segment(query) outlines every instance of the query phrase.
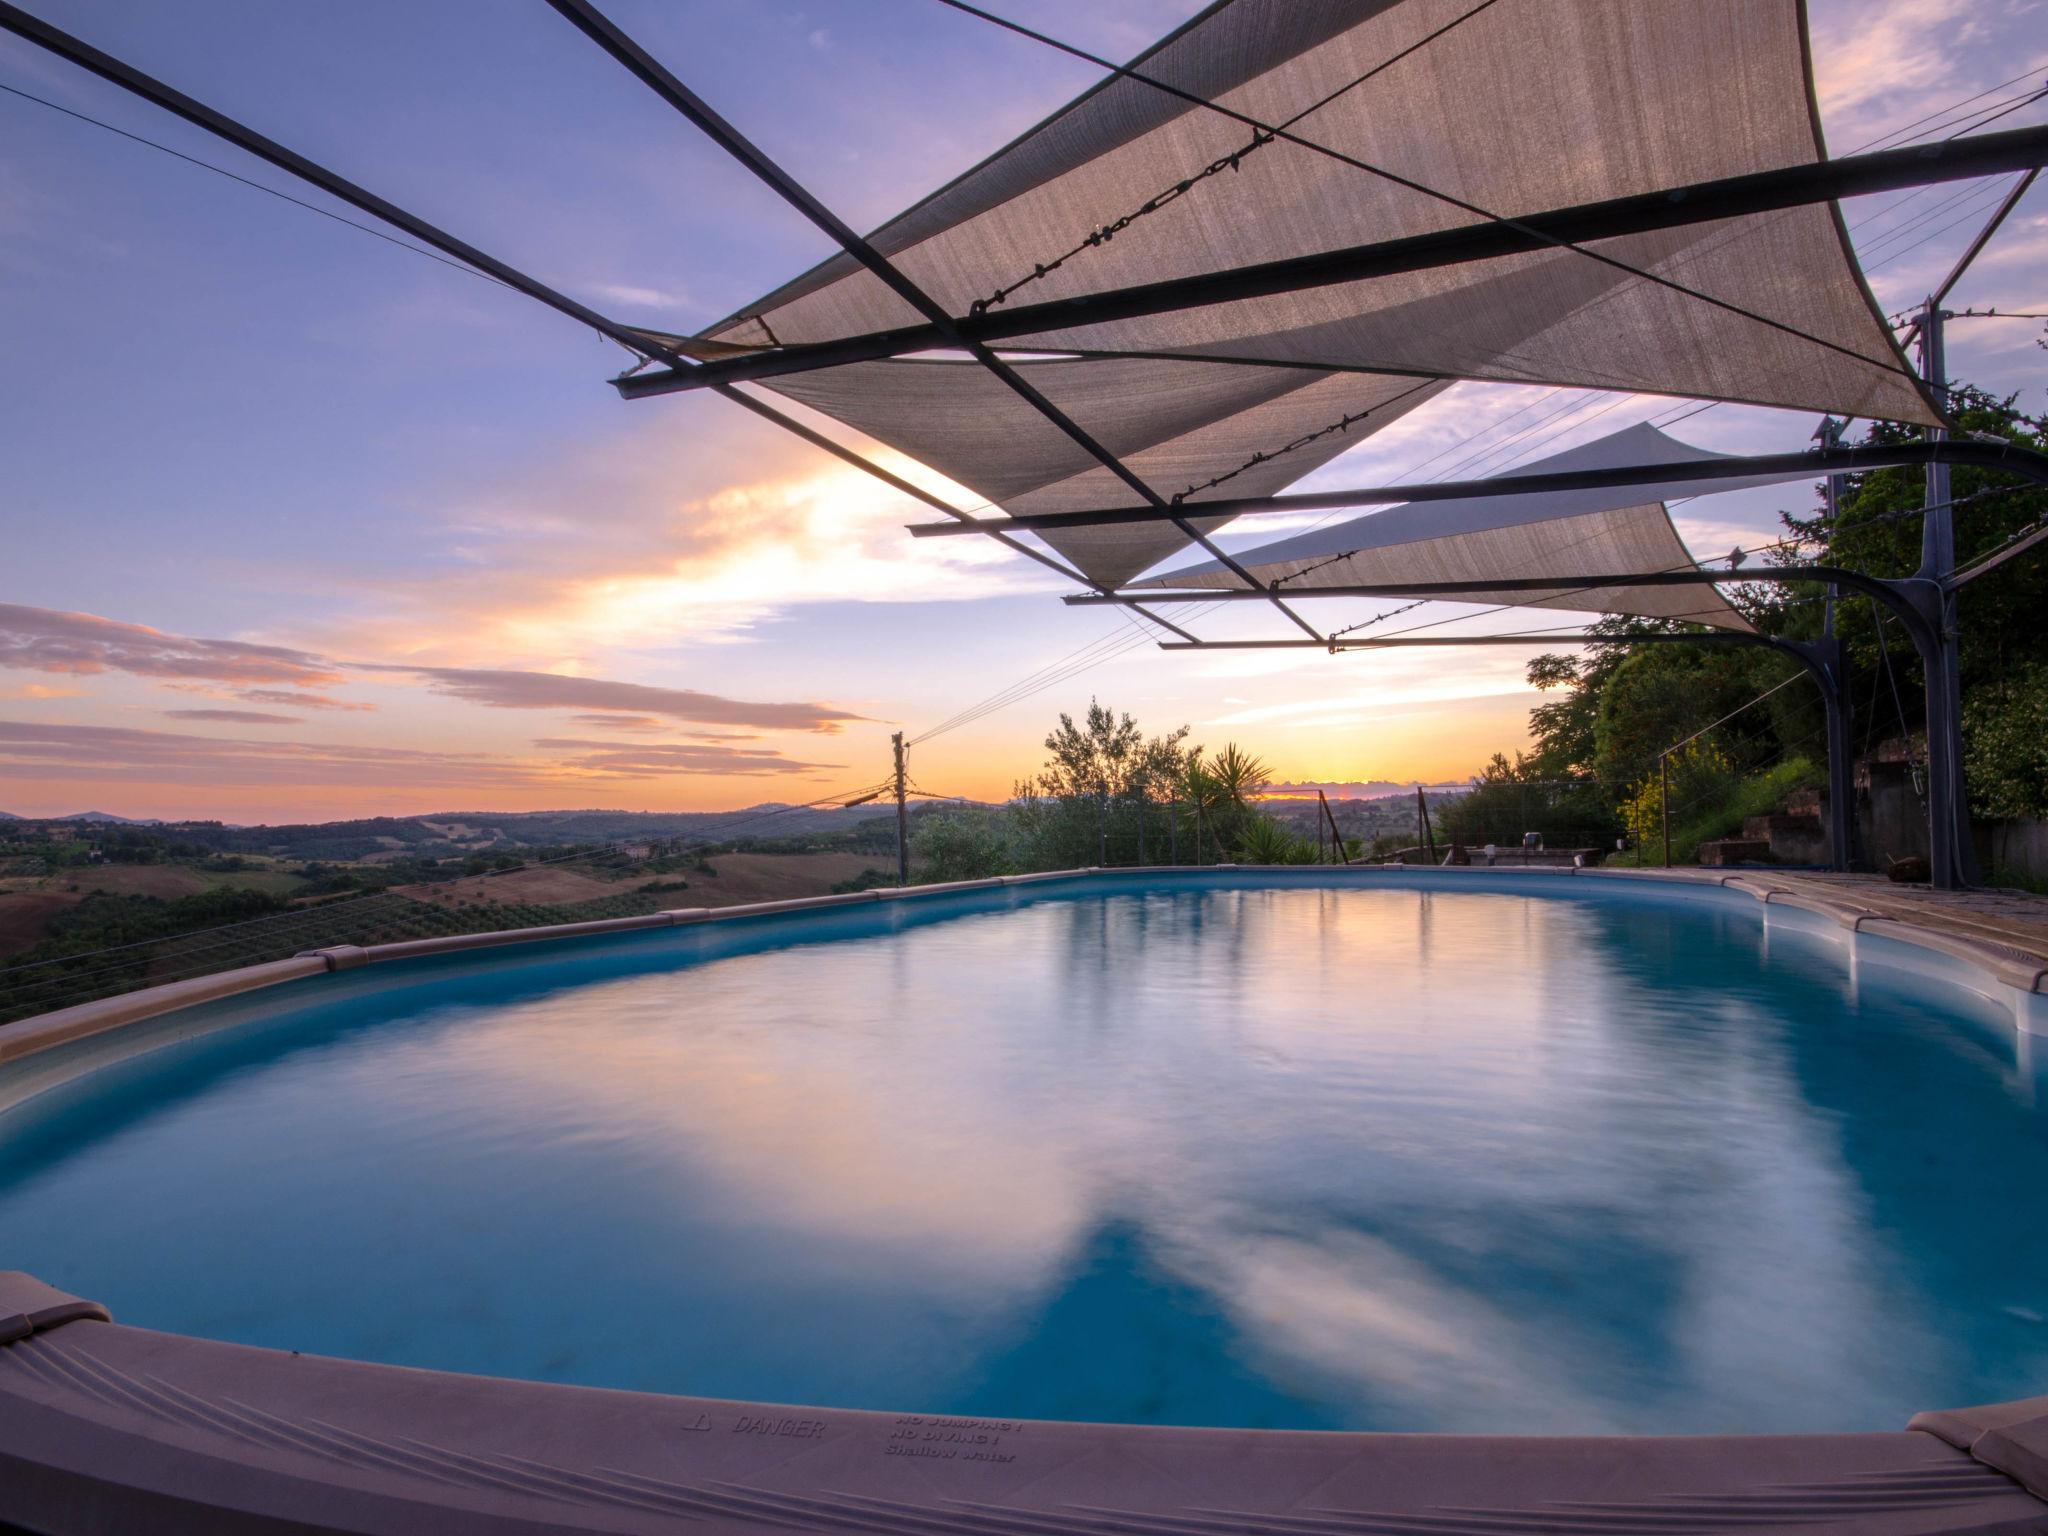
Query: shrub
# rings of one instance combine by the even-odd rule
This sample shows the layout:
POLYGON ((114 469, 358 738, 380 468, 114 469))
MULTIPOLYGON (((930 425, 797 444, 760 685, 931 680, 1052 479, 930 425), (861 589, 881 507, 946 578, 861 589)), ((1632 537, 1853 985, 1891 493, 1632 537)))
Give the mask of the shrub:
POLYGON ((2016 667, 1995 682, 1981 684, 1964 702, 1965 771, 1973 810, 1981 816, 2002 819, 2048 819, 2048 665, 2035 663, 2016 667))
POLYGON ((1313 841, 1297 835, 1277 821, 1267 816, 1256 815, 1240 828, 1235 850, 1239 862, 1254 864, 1306 864, 1315 862, 1317 850, 1313 841))
POLYGON ((934 882, 987 878, 1016 871, 1013 830, 1008 813, 981 806, 965 806, 932 813, 920 819, 912 839, 912 851, 920 878, 934 882))

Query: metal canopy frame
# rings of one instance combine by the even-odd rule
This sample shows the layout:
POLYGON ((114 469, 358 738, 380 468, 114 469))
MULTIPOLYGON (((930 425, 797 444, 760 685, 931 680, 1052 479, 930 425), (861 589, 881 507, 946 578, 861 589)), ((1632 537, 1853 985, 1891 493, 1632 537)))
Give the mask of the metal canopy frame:
MULTIPOLYGON (((5 0, 0 0, 0 27, 181 118, 338 199, 409 234, 434 249, 583 324, 645 358, 665 363, 682 375, 694 374, 699 365, 670 346, 661 335, 613 320, 264 135, 5 0)), ((969 514, 772 406, 724 382, 707 380, 704 387, 896 490, 956 519, 969 520, 969 514)), ((1108 588, 1043 551, 998 530, 997 542, 1098 593, 1108 588)), ((1134 604, 1141 616, 1188 641, 1196 637, 1134 604)))
MULTIPOLYGON (((1257 589, 1263 585, 1175 509, 1162 496, 981 341, 962 332, 947 312, 865 239, 836 216, 775 161, 700 98, 588 0, 549 0, 550 6, 767 185, 928 320, 949 346, 962 348, 1028 405, 1241 579, 1257 589)), ((1271 604, 1308 636, 1322 638, 1313 626, 1269 591, 1271 604)))
MULTIPOLYGON (((1505 591, 1587 590, 1620 585, 1714 585, 1725 581, 1812 582, 1867 595, 1899 620, 1922 663, 1929 740, 1958 726, 1956 702, 1944 672, 1955 648, 1950 624, 1953 590, 1924 572, 1905 579, 1880 578, 1832 565, 1763 566, 1746 574, 1697 568, 1643 573, 1511 578, 1483 583, 1437 582, 1300 589, 1296 596, 1373 597, 1427 595, 1441 599, 1478 598, 1505 591)), ((1848 869, 1852 830, 1847 814, 1853 795, 1850 725, 1853 712, 1845 645, 1831 633, 1811 643, 1737 630, 1656 631, 1612 639, 1589 634, 1513 634, 1345 639, 1333 636, 1328 652, 1520 644, 1572 645, 1646 642, 1761 645, 1795 657, 1819 683, 1825 708, 1828 760, 1831 868, 1848 869)), ((1931 754, 1927 813, 1932 882, 1941 889, 1969 883, 1962 840, 1968 836, 1960 775, 1931 754)), ((1293 640, 1166 642, 1166 649, 1295 649, 1305 643, 1293 640)), ((1226 591, 1160 593, 1161 601, 1234 600, 1242 594, 1226 591)))
MULTIPOLYGON (((1924 463, 1932 483, 1956 463, 2011 470, 2048 484, 2048 456, 1944 436, 1925 443, 1552 475, 1186 504, 1167 501, 1024 380, 989 343, 1041 333, 1548 249, 1866 194, 2015 171, 2033 173, 2048 163, 2048 126, 1984 134, 1740 176, 1296 258, 961 317, 952 316, 585 0, 549 0, 552 6, 768 184, 925 317, 925 324, 702 363, 685 355, 681 339, 615 321, 164 83, 2 0, 0 27, 151 102, 666 368, 612 381, 626 399, 706 388, 955 521, 912 528, 919 537, 966 532, 989 537, 1091 590, 1067 601, 1126 606, 1178 638, 1166 648, 1259 647, 1379 649, 1401 646, 1530 643, 1537 635, 1351 639, 1323 635, 1190 522, 1188 518, 1602 487, 1785 471, 1818 476, 1881 466, 1924 463), (1146 506, 980 520, 734 386, 745 380, 945 348, 962 349, 1144 499, 1146 506), (1247 584, 1244 590, 1138 594, 1096 581, 1014 535, 1033 528, 1169 521, 1247 584), (1205 643, 1142 604, 1232 600, 1268 601, 1313 639, 1205 643)), ((1867 593, 1902 620, 1927 670, 1931 754, 1930 836, 1936 885, 1951 885, 1968 858, 1958 764, 1945 762, 1959 738, 1953 682, 1955 592, 2033 540, 1960 574, 1935 550, 1912 579, 1891 582, 1829 567, 1781 567, 1748 573, 1737 580, 1822 580, 1867 593)), ((1796 655, 1820 682, 1829 705, 1830 780, 1846 773, 1848 702, 1839 640, 1802 644, 1762 635, 1664 633, 1629 638, 1764 644, 1796 655)), ((1924 386, 1939 410, 1946 397, 1939 364, 1941 304, 1932 298, 1921 314, 1924 386)), ((1728 581, 1731 576, 1696 569, 1588 579, 1596 584, 1728 581)), ((1945 293, 2032 181, 2031 173, 2009 196, 1942 289, 1945 293)), ((1557 577, 1444 589, 1441 593, 1556 588, 1557 577)), ((1928 542, 1940 544, 1948 519, 1930 498, 1928 542)), ((1375 595, 1380 588, 1291 589, 1288 595, 1375 595)), ((1597 643, 1598 637, 1543 636, 1546 644, 1597 643)), ((1846 815, 1847 795, 1835 794, 1835 816, 1846 815)))
MULTIPOLYGON (((1946 438, 1895 444, 1819 448, 1780 453, 1420 483, 1258 497, 1220 498, 1193 504, 1202 516, 1258 516, 1392 504, 1626 488, 1705 479, 1738 479, 1766 475, 1818 478, 1879 468, 1941 463, 2012 472, 2048 485, 2048 456, 2002 441, 1946 438)), ((1045 513, 1024 513, 960 524, 911 524, 908 529, 915 537, 936 537, 999 530, 1013 531, 1140 524, 1159 520, 1154 509, 1125 507, 1045 513)))
POLYGON ((690 374, 648 373, 613 381, 628 399, 957 346, 960 338, 984 343, 1525 253, 1891 190, 2031 169, 2048 164, 2048 127, 2035 127, 1874 152, 1571 207, 1199 275, 1078 295, 1059 300, 951 318, 949 331, 934 324, 903 327, 710 362, 690 374))
MULTIPOLYGON (((1832 635, 1808 643, 1768 635, 1730 631, 1654 631, 1612 639, 1586 634, 1513 633, 1373 639, 1332 639, 1330 652, 1442 647, 1484 647, 1522 645, 1568 646, 1593 644, 1680 643, 1719 645, 1751 645, 1776 650, 1797 660, 1818 685, 1823 699, 1827 749, 1829 858, 1831 871, 1847 872, 1854 864, 1852 724, 1853 706, 1845 644, 1832 635)), ((1284 639, 1164 643, 1164 649, 1296 649, 1308 642, 1284 639)))

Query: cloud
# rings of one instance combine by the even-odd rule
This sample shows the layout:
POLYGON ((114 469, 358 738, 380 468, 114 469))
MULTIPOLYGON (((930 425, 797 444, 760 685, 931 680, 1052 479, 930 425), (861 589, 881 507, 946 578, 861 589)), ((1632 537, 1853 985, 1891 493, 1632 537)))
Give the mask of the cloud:
POLYGON ((809 774, 843 765, 796 760, 769 749, 678 743, 625 744, 575 738, 547 738, 536 745, 561 756, 547 760, 323 742, 287 742, 203 736, 157 730, 0 720, 0 778, 229 787, 282 786, 471 791, 568 788, 595 783, 650 780, 697 774, 748 777, 809 774))
POLYGON ((1832 151, 1839 154, 1870 138, 1921 116, 1928 110, 1928 92, 1956 83, 1973 44, 1986 33, 1981 19, 1959 8, 1952 0, 1866 0, 1852 7, 1831 8, 1815 17, 1812 29, 1816 91, 1827 123, 1832 151))
MULTIPOLYGON (((616 731, 634 734, 669 733, 674 729, 671 723, 648 715, 608 713, 581 713, 570 716, 570 723, 592 729, 616 731)), ((731 731, 694 731, 681 733, 681 739, 701 742, 724 741, 751 741, 760 739, 758 733, 731 731)))
POLYGON ((190 720, 234 723, 254 725, 288 725, 304 723, 301 717, 255 711, 199 708, 195 709, 175 709, 162 711, 167 717, 190 720))
POLYGON ((586 285, 590 293, 614 306, 682 310, 690 308, 693 302, 686 292, 611 282, 597 282, 586 285))
POLYGON ((314 654, 284 647, 188 637, 91 615, 0 603, 0 667, 78 675, 117 671, 162 678, 201 679, 228 683, 322 685, 343 680, 333 664, 314 654))
POLYGON ((562 759, 562 766, 594 775, 635 778, 660 777, 682 774, 709 774, 750 776, 810 773, 842 768, 845 764, 808 762, 789 758, 769 749, 741 749, 724 746, 671 743, 620 743, 570 738, 539 738, 534 745, 542 750, 575 754, 562 759))
POLYGON ((70 781, 194 784, 211 787, 269 785, 476 789, 540 784, 553 777, 538 766, 485 755, 312 742, 258 741, 129 728, 55 724, 0 720, 0 778, 60 775, 70 781))
POLYGON ((1511 696, 1531 691, 1519 670, 1527 658, 1514 658, 1515 671, 1497 670, 1490 676, 1427 679, 1406 685, 1389 681, 1367 690, 1244 708, 1205 721, 1206 725, 1223 726, 1284 722, 1290 717, 1329 714, 1332 710, 1356 711, 1359 719, 1379 719, 1396 707, 1511 696))
POLYGON ((373 711, 376 706, 370 703, 345 700, 326 695, 279 689, 245 689, 236 695, 246 702, 279 705, 300 708, 346 711, 373 711))
POLYGON ((551 673, 508 670, 379 666, 370 670, 407 672, 425 679, 431 689, 444 695, 493 708, 621 711, 693 722, 757 726, 766 729, 834 733, 845 723, 867 717, 813 702, 748 702, 697 691, 551 673))
POLYGON ((85 691, 31 683, 0 691, 0 699, 15 700, 32 700, 36 701, 83 697, 85 691))
MULTIPOLYGON (((545 672, 345 662, 290 648, 182 636, 92 615, 0 604, 0 667, 86 675, 111 670, 174 680, 168 686, 183 687, 190 678, 229 683, 286 683, 307 686, 344 681, 351 670, 415 678, 440 695, 491 708, 597 711, 620 718, 756 728, 829 733, 867 717, 816 702, 752 702, 700 691, 545 672)), ((247 701, 333 709, 368 708, 324 695, 276 688, 248 688, 237 695, 247 701)), ((268 724, 289 723, 283 717, 228 710, 167 711, 184 718, 268 724)))
POLYGON ((649 715, 609 713, 579 713, 571 717, 573 723, 589 728, 638 733, 667 731, 671 728, 668 723, 649 715))
MULTIPOLYGON (((722 417, 684 429, 632 427, 504 473, 495 484, 466 482, 443 493, 430 572, 378 581, 347 633, 379 635, 389 656, 462 667, 488 661, 542 666, 662 640, 735 641, 773 615, 814 603, 946 602, 1053 589, 1057 581, 990 541, 906 539, 902 525, 929 514, 917 502, 758 424, 722 417)), ((910 480, 975 506, 981 499, 883 447, 860 444, 878 461, 910 480)))

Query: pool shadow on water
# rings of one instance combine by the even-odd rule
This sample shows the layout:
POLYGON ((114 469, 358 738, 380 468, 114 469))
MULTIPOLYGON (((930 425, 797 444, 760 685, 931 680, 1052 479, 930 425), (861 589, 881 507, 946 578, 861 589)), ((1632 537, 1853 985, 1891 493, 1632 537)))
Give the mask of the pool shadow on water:
POLYGON ((1238 1328, 1208 1293, 1172 1275, 1157 1259, 1137 1223, 1113 1218, 1095 1228, 1052 1290, 1046 1306, 1022 1322, 1016 1341, 965 1390, 951 1410, 964 1415, 1267 1428, 1341 1429, 1345 1422, 1322 1402, 1288 1393, 1239 1357, 1238 1328))

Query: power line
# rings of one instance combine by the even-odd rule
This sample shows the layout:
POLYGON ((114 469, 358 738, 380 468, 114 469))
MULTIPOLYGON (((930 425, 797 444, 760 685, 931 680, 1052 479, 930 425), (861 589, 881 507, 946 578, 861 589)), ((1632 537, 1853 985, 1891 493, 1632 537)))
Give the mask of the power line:
POLYGON ((1990 194, 1977 200, 1959 216, 1905 247, 1889 252, 1882 260, 1865 269, 1875 271, 1964 224, 1970 222, 2002 197, 2003 191, 1995 185, 1985 189, 1990 194))
POLYGON ((394 246, 473 277, 516 292, 513 286, 473 267, 257 181, 134 132, 2 82, 0 90, 121 137, 343 225, 394 246))

